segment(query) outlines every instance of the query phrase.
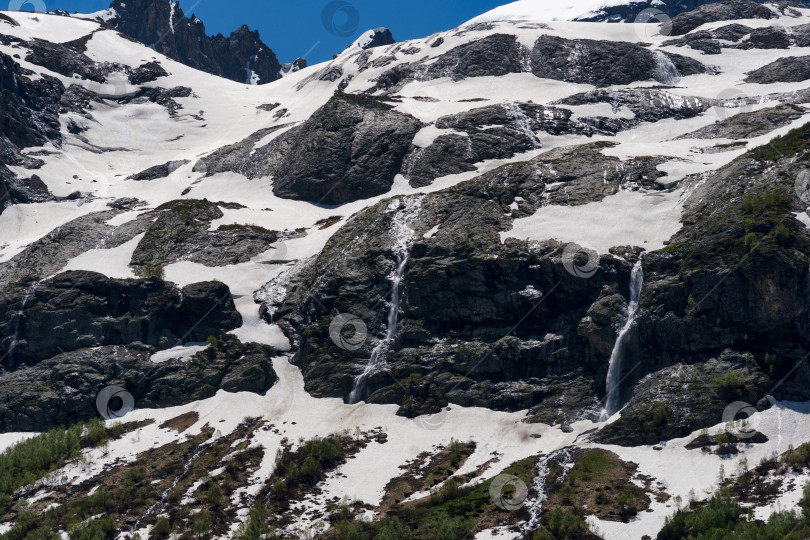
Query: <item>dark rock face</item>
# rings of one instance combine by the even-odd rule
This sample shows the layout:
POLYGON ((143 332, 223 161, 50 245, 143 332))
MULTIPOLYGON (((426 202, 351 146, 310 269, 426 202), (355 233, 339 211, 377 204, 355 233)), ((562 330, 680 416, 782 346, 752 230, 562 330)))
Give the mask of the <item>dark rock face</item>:
POLYGON ((260 131, 244 140, 219 150, 202 159, 194 170, 206 169, 208 175, 223 171, 238 172, 252 178, 274 176, 274 193, 280 197, 311 201, 322 204, 340 204, 378 195, 389 191, 396 175, 400 172, 414 136, 423 126, 418 120, 408 115, 397 112, 389 105, 376 97, 342 94, 338 93, 301 125, 294 127, 262 147, 256 148, 256 143, 267 135, 285 126, 277 126, 260 131))
MULTIPOLYGON (((631 265, 639 259, 640 249, 617 246, 610 251, 623 258, 601 256, 591 279, 574 278, 562 266, 563 245, 555 242, 500 241, 499 232, 508 231, 514 218, 533 214, 542 204, 576 205, 598 200, 624 186, 639 185, 660 189, 655 158, 624 162, 601 154, 606 142, 547 152, 528 162, 505 166, 441 192, 384 201, 356 216, 331 239, 322 253, 285 280, 286 294, 278 295, 274 281, 265 290, 264 316, 280 324, 296 347, 295 363, 303 369, 307 390, 318 396, 333 396, 400 405, 400 414, 415 415, 437 411, 448 402, 507 410, 530 409, 529 420, 555 423, 596 416, 617 328, 624 322, 631 265), (358 316, 368 328, 368 338, 354 351, 341 346, 330 327, 336 312, 358 316), (393 299, 390 280, 404 235, 408 257, 393 340, 386 338, 393 299), (357 379, 374 355, 382 359, 358 387, 357 379)), ((621 387, 622 402, 629 402, 619 425, 605 430, 599 440, 616 444, 651 444, 720 422, 723 407, 736 400, 760 403, 766 392, 778 399, 807 400, 810 370, 801 363, 807 352, 810 294, 810 233, 790 212, 805 209, 792 184, 803 168, 810 128, 805 127, 733 161, 700 184, 684 210, 683 226, 666 249, 644 254, 641 260, 646 278, 631 341, 632 361, 621 387)), ((737 117, 717 127, 723 135, 754 133, 802 112, 786 106, 737 117)), ((682 111, 688 118, 714 103, 697 100, 682 111)), ((441 142, 457 153, 463 135, 441 142)), ((622 99, 640 104, 643 97, 627 94, 622 99)), ((464 131, 464 116, 455 119, 455 127, 464 131)))
POLYGON ((167 177, 176 170, 189 162, 188 160, 180 160, 178 161, 173 161, 151 167, 145 170, 131 176, 127 179, 138 181, 145 181, 158 179, 167 177))
POLYGON ((399 323, 394 340, 383 345, 387 368, 369 376, 361 398, 373 402, 401 404, 401 414, 414 415, 435 411, 448 402, 510 410, 534 407, 537 417, 566 421, 591 406, 597 411, 596 397, 604 379, 605 361, 576 327, 605 289, 618 296, 627 289, 630 265, 613 258, 601 258, 598 275, 586 281, 565 272, 561 259, 563 246, 553 240, 536 245, 510 240, 501 245, 498 233, 509 229, 513 218, 532 214, 541 204, 581 204, 604 197, 628 182, 654 187, 656 159, 624 163, 599 153, 610 144, 598 143, 572 149, 551 151, 530 162, 506 166, 436 194, 384 201, 357 216, 332 238, 321 255, 293 279, 284 302, 265 306, 265 314, 285 328, 299 347, 294 361, 303 368, 307 389, 316 395, 347 397, 357 376, 385 334, 391 301, 391 283, 379 277, 389 275, 395 263, 395 233, 405 222, 412 231, 399 323), (329 327, 335 313, 356 313, 368 326, 369 338, 358 351, 343 350, 330 338, 329 327), (565 398, 571 407, 562 409, 559 401, 565 398))
MULTIPOLYGON (((621 424, 606 431, 603 439, 625 445, 682 435, 694 429, 717 423, 723 407, 732 401, 763 402, 766 393, 778 400, 805 401, 810 387, 810 371, 804 363, 807 353, 810 251, 810 238, 804 225, 793 218, 792 211, 804 211, 806 205, 794 184, 804 168, 801 163, 807 151, 808 125, 752 151, 719 170, 697 189, 683 216, 684 228, 673 237, 667 249, 647 254, 644 259, 645 275, 651 276, 645 282, 637 328, 641 374, 650 374, 635 390, 621 424), (703 395, 697 396, 693 384, 681 384, 702 378, 703 395), (687 379, 675 385, 668 381, 672 373, 679 373, 687 379), (671 366, 700 364, 700 368, 666 371, 671 366), (734 363, 712 365, 711 358, 734 363)), ((632 385, 625 390, 628 399, 632 385)))
POLYGON ((632 89, 624 88, 613 91, 603 90, 596 90, 580 94, 576 94, 560 100, 557 104, 566 105, 579 105, 601 103, 607 103, 612 104, 614 108, 626 107, 634 113, 635 118, 628 120, 618 120, 625 126, 620 129, 627 129, 641 122, 655 122, 670 118, 679 120, 695 117, 703 113, 715 104, 716 100, 697 97, 686 97, 661 90, 651 89, 632 89))
MULTIPOLYGON (((588 40, 572 40, 546 35, 538 38, 531 54, 531 72, 538 77, 583 84, 592 84, 598 86, 625 85, 633 82, 659 79, 660 63, 665 60, 643 47, 632 43, 588 40)), ((705 66, 695 60, 669 53, 662 53, 677 68, 679 75, 683 76, 705 72, 705 66)))
POLYGON ((702 50, 707 54, 720 54, 722 48, 751 49, 786 49, 792 46, 805 47, 810 45, 810 25, 806 24, 785 28, 768 27, 753 29, 737 23, 733 23, 714 30, 706 30, 689 33, 679 38, 667 41, 663 45, 688 46, 694 49, 702 50), (726 41, 733 43, 723 43, 719 40, 726 41), (747 35, 748 39, 742 40, 747 35))
POLYGON ((145 63, 132 71, 128 77, 131 84, 136 85, 141 85, 146 83, 155 81, 159 78, 169 75, 158 61, 155 61, 145 63))
POLYGON ((368 49, 395 44, 396 42, 389 28, 378 28, 374 30, 372 35, 368 42, 362 45, 362 49, 368 49))
POLYGON ((258 76, 260 85, 279 79, 281 66, 272 50, 260 40, 258 31, 251 31, 244 25, 226 37, 220 34, 213 36, 206 35, 203 21, 193 16, 187 19, 177 2, 154 2, 150 0, 114 0, 110 6, 119 14, 107 23, 123 33, 171 58, 197 69, 243 83, 250 82, 250 71, 258 76))
POLYGON ((20 204, 47 201, 51 197, 46 186, 35 174, 28 179, 19 178, 8 169, 5 165, 20 165, 30 168, 36 168, 42 165, 41 161, 23 155, 19 151, 26 147, 43 145, 47 141, 61 141, 59 117, 60 105, 65 89, 61 82, 52 77, 44 76, 35 81, 28 78, 19 65, 11 57, 0 53, 0 99, 2 103, 0 110, 0 215, 9 204, 20 204))
POLYGON ((427 73, 431 78, 438 78, 448 76, 456 80, 469 77, 492 76, 500 76, 510 73, 519 73, 524 71, 522 60, 527 57, 527 53, 517 41, 516 36, 503 34, 495 34, 473 42, 458 46, 442 56, 428 68, 427 73))
POLYGON ((745 81, 751 83, 767 84, 779 82, 800 82, 810 79, 810 56, 781 58, 756 70, 749 73, 745 81))
POLYGON ((774 381, 760 371, 752 356, 746 356, 726 351, 717 359, 712 359, 699 365, 677 365, 663 369, 642 379, 634 389, 634 393, 619 419, 602 429, 597 436, 599 442, 629 446, 655 444, 670 439, 688 436, 697 429, 719 423, 723 420, 724 409, 730 402, 739 401, 756 404, 762 396, 772 388, 774 381))
POLYGON ((659 11, 670 17, 674 17, 683 13, 690 12, 703 6, 717 2, 717 0, 632 0, 625 3, 601 8, 597 14, 576 20, 587 22, 636 22, 641 12, 648 9, 659 11))
MULTIPOLYGON (((59 104, 65 89, 61 82, 54 78, 45 76, 35 81, 28 79, 23 73, 19 65, 11 57, 0 53, 0 91, 4 107, 0 111, 0 135, 18 148, 41 145, 48 140, 59 140, 61 136, 59 130, 59 104)), ((12 163, 7 156, 10 151, 4 148, 0 157, 3 163, 12 163)))
POLYGON ((84 252, 94 248, 105 249, 117 247, 145 231, 155 217, 149 214, 145 214, 117 228, 110 226, 106 222, 125 209, 118 209, 93 213, 76 219, 55 229, 8 261, 0 264, 0 290, 9 292, 24 290, 39 281, 60 271, 68 261, 84 252))
POLYGON ((0 215, 9 205, 16 204, 25 204, 43 202, 50 200, 52 196, 44 182, 38 176, 34 175, 26 179, 22 179, 15 177, 5 166, 0 165, 0 205, 0 215))
MULTIPOLYGON (((398 65, 380 75, 377 80, 377 88, 387 90, 397 90, 409 82, 415 80, 428 80, 444 77, 460 80, 468 77, 497 76, 528 71, 529 52, 519 44, 515 35, 494 34, 454 48, 442 55, 435 62, 426 65, 422 62, 398 65)), ((358 61, 364 70, 366 64, 361 55, 358 61)))
POLYGON ((97 417, 96 397, 101 390, 110 385, 119 385, 132 394, 137 408, 155 408, 176 406, 211 397, 220 389, 230 392, 266 392, 278 379, 272 367, 273 349, 259 344, 243 345, 233 337, 221 336, 215 349, 210 347, 187 361, 172 360, 157 364, 149 361, 153 349, 143 344, 135 344, 131 347, 105 346, 59 354, 36 365, 0 375, 0 432, 43 431, 97 417))
POLYGON ((246 262, 256 255, 269 249, 272 243, 278 239, 279 234, 256 227, 240 226, 225 226, 215 231, 209 231, 211 221, 222 217, 223 213, 216 204, 203 200, 183 200, 166 203, 156 209, 157 218, 149 225, 143 238, 139 243, 132 256, 132 264, 138 272, 143 272, 147 266, 165 265, 182 260, 187 260, 210 266, 221 266, 246 262))
POLYGON ((5 291, 0 301, 0 335, 7 336, 0 343, 4 367, 12 369, 22 364, 34 364, 62 352, 105 345, 124 345, 139 341, 163 349, 189 342, 203 342, 211 335, 218 335, 241 325, 241 317, 235 308, 227 286, 217 282, 192 284, 180 290, 161 280, 115 280, 93 272, 73 271, 60 274, 27 290, 5 291))
POLYGON ((683 35, 706 23, 739 19, 768 19, 775 18, 776 14, 767 7, 749 0, 724 0, 703 5, 694 10, 680 14, 672 19, 672 35, 683 35))
POLYGON ((532 103, 512 103, 478 108, 466 112, 439 118, 434 125, 440 129, 451 129, 460 133, 440 136, 426 149, 414 149, 407 159, 403 172, 413 186, 429 185, 434 179, 446 175, 475 170, 472 164, 491 159, 502 159, 512 157, 518 153, 539 149, 541 145, 535 133, 544 132, 552 135, 575 134, 590 136, 597 134, 615 135, 619 131, 635 124, 631 121, 618 121, 600 117, 571 120, 572 113, 568 109, 542 106, 532 103))
POLYGON ((726 138, 736 140, 752 138, 764 135, 780 127, 787 125, 801 117, 805 113, 804 109, 795 105, 782 105, 752 112, 738 114, 732 117, 688 134, 682 135, 677 139, 689 139, 694 138, 705 139, 726 138))
POLYGON ((347 95, 337 95, 317 111, 301 126, 283 135, 278 142, 270 143, 275 148, 288 148, 286 154, 271 170, 275 169, 274 193, 281 197, 312 201, 324 204, 340 204, 381 194, 390 191, 395 175, 399 172, 414 135, 421 127, 421 123, 413 117, 394 111, 392 107, 372 98, 347 95))
POLYGON ((73 77, 77 75, 82 78, 101 83, 105 81, 107 74, 112 66, 96 63, 84 54, 62 44, 58 44, 39 39, 34 39, 26 44, 31 51, 26 57, 26 61, 39 65, 67 77, 73 77))
POLYGON ((439 136, 429 147, 422 149, 415 149, 404 165, 403 172, 413 187, 420 187, 430 185, 434 179, 444 176, 477 170, 474 165, 475 159, 471 150, 471 138, 461 135, 452 134, 439 136))

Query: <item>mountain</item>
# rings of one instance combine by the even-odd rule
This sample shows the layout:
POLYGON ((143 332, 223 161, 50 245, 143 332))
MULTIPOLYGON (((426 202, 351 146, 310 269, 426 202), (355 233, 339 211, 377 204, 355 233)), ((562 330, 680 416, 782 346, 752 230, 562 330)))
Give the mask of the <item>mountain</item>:
POLYGON ((250 86, 189 66, 128 36, 109 22, 117 16, 0 12, 0 470, 0 536, 4 538, 462 538, 806 538, 810 533, 808 478, 810 471, 810 196, 810 10, 798 4, 723 0, 680 13, 663 25, 550 20, 548 14, 492 17, 398 44, 386 30, 372 31, 327 63, 287 65, 282 79, 250 86))
POLYGON ((656 13, 671 17, 697 9, 717 2, 719 0, 564 0, 551 6, 541 0, 519 0, 491 10, 471 20, 467 24, 480 22, 532 20, 553 21, 623 22, 665 22, 659 18, 655 18, 656 13))
POLYGON ((95 15, 96 20, 102 21, 130 37, 150 47, 168 57, 194 68, 239 82, 250 84, 266 84, 280 78, 281 66, 274 52, 260 39, 258 30, 251 31, 245 24, 226 37, 221 34, 207 35, 203 21, 193 15, 188 19, 176 0, 113 0, 109 9, 95 15))

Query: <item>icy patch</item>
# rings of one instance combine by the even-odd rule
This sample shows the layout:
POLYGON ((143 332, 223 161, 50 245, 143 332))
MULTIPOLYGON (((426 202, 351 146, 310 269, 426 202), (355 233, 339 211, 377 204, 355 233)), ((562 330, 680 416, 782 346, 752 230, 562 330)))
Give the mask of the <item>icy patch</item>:
POLYGON ((469 136, 464 132, 458 132, 452 129, 442 129, 438 128, 433 125, 430 125, 420 130, 415 136, 412 142, 414 145, 420 148, 426 148, 433 144, 437 138, 443 135, 455 134, 465 136, 469 136))
POLYGON ((194 344, 190 343, 185 345, 158 352, 154 354, 150 357, 150 361, 154 363, 162 363, 171 360, 177 360, 184 361, 188 360, 198 353, 206 349, 208 344, 194 344))
POLYGON ((81 270, 98 272, 110 278, 119 279, 128 279, 137 277, 129 266, 134 251, 146 233, 141 233, 129 241, 117 247, 109 249, 93 249, 85 252, 70 260, 62 271, 81 270))
POLYGON ((621 191, 600 201, 578 206, 547 206, 540 209, 532 216, 515 220, 511 231, 501 232, 501 239, 514 238, 538 241, 556 239, 565 242, 575 242, 603 253, 608 253, 609 248, 622 245, 634 245, 650 250, 660 249, 681 227, 680 220, 682 209, 679 199, 680 192, 664 193, 647 193, 640 191, 621 191))
POLYGON ((423 234, 423 238, 427 238, 427 239, 431 238, 439 231, 440 227, 440 225, 436 225, 427 232, 423 234))
POLYGON ((798 213, 794 213, 795 216, 797 220, 804 224, 809 230, 810 228, 810 215, 807 214, 807 212, 802 212, 798 213))
POLYGON ((29 432, 31 433, 4 433, 0 434, 0 452, 3 452, 12 446, 35 436, 39 433, 29 432))

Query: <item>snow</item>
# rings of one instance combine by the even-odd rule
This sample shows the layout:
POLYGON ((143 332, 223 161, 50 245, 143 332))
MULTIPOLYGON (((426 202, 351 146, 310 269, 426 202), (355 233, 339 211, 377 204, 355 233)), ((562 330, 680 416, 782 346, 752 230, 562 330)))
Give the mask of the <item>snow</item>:
POLYGON ((516 219, 512 230, 501 233, 501 239, 514 238, 538 241, 556 239, 565 242, 575 242, 584 247, 596 250, 600 253, 608 253, 609 248, 622 245, 635 245, 650 251, 664 247, 664 242, 680 229, 680 217, 682 208, 679 202, 680 193, 676 191, 672 193, 632 191, 622 191, 606 197, 601 201, 575 206, 550 205, 541 208, 532 216, 516 219))
POLYGON ((74 18, 90 20, 97 21, 107 22, 120 16, 114 8, 109 8, 107 9, 85 14, 78 13, 70 15, 74 18))
POLYGON ((598 16, 603 13, 604 8, 626 5, 632 3, 642 4, 647 2, 641 1, 631 2, 627 0, 559 0, 553 3, 546 0, 519 0, 494 9, 472 19, 462 26, 483 22, 504 21, 570 21, 598 16))
POLYGON ((203 351, 207 348, 207 344, 187 344, 183 346, 179 346, 158 352, 150 356, 150 361, 154 363, 162 363, 171 360, 177 360, 184 361, 189 359, 199 352, 203 351))
POLYGON ((460 132, 450 129, 442 129, 438 128, 433 125, 429 125, 421 129, 415 136, 413 140, 414 145, 421 148, 428 148, 439 136, 454 134, 464 136, 468 136, 466 132, 460 132))
MULTIPOLYGON (((38 174, 57 197, 77 191, 94 194, 94 200, 11 206, 0 215, 0 264, 54 228, 80 216, 105 209, 107 202, 119 197, 138 197, 145 205, 107 221, 112 227, 121 225, 191 189, 186 197, 243 203, 243 210, 222 209, 224 216, 210 225, 253 223, 278 232, 305 229, 305 236, 284 241, 285 261, 276 261, 274 248, 246 263, 213 268, 185 261, 166 266, 166 278, 180 285, 217 278, 230 287, 244 326, 232 332, 242 340, 269 344, 284 352, 291 346, 278 327, 260 320, 253 293, 298 262, 317 255, 332 235, 352 216, 390 196, 436 192, 504 164, 534 157, 537 151, 477 164, 479 170, 438 179, 430 186, 414 190, 401 175, 388 194, 332 208, 274 197, 272 177, 251 180, 232 172, 206 177, 192 170, 198 158, 268 127, 302 122, 333 95, 338 83, 306 79, 329 65, 342 65, 351 92, 367 90, 388 66, 359 72, 352 51, 344 51, 337 60, 300 70, 265 86, 249 86, 196 71, 102 28, 88 42, 87 55, 96 62, 116 62, 133 67, 156 59, 170 74, 146 86, 190 86, 195 95, 175 100, 183 107, 173 119, 162 106, 138 101, 123 106, 111 100, 94 105, 92 123, 73 113, 62 116, 63 126, 69 118, 87 123, 86 141, 69 134, 63 145, 25 150, 51 150, 38 174), (183 158, 191 161, 166 178, 141 183, 125 178, 148 167, 183 158), (274 101, 290 112, 282 120, 256 107, 274 101), (322 231, 315 224, 318 220, 342 215, 340 222, 322 231)), ((268 450, 247 491, 254 494, 273 470, 275 453, 285 436, 289 441, 380 428, 388 434, 387 444, 372 443, 325 480, 323 497, 302 503, 301 528, 311 526, 330 497, 379 504, 386 483, 421 452, 457 440, 477 442, 477 449, 457 474, 474 472, 497 453, 498 458, 476 481, 493 477, 514 461, 572 445, 593 446, 576 438, 601 424, 577 421, 571 434, 543 424, 524 424, 525 411, 507 413, 455 406, 431 418, 411 420, 396 416, 396 405, 346 405, 340 399, 316 399, 305 392, 301 372, 281 356, 273 361, 280 380, 266 395, 220 393, 209 399, 175 408, 130 411, 124 421, 155 418, 156 422, 109 444, 111 451, 88 450, 88 464, 74 463, 53 475, 54 479, 66 476, 74 483, 103 472, 115 459, 132 460, 142 451, 198 433, 207 422, 221 433, 232 432, 245 416, 261 416, 280 431, 257 431, 250 443, 268 450), (198 411, 201 419, 183 435, 157 426, 187 411, 198 411)), ((514 222, 514 228, 500 237, 576 242, 604 253, 614 245, 634 244, 649 250, 660 248, 680 227, 681 205, 691 191, 679 185, 669 192, 621 191, 601 201, 578 206, 548 206, 514 222)), ((494 10, 470 22, 492 21, 493 30, 450 31, 400 45, 421 48, 414 56, 397 55, 397 62, 431 60, 459 45, 495 32, 512 33, 529 48, 540 34, 638 42, 637 26, 563 22, 591 14, 622 0, 521 0, 494 10), (515 24, 519 20, 547 21, 547 28, 515 24), (439 36, 446 40, 440 47, 429 47, 439 36)), ((544 105, 594 87, 540 79, 527 72, 503 76, 407 83, 392 106, 429 124, 439 117, 489 105, 532 102, 544 105)), ((703 155, 693 148, 727 141, 671 140, 743 110, 711 110, 693 119, 645 124, 614 137, 553 136, 538 132, 539 151, 600 140, 619 143, 603 153, 623 159, 662 154, 669 159, 659 167, 665 184, 721 167, 741 154, 742 150, 703 155)), ((687 499, 691 488, 703 499, 715 488, 722 459, 684 448, 689 438, 667 442, 663 449, 607 447, 666 485, 670 495, 687 499)), ((810 54, 810 48, 783 50, 726 50, 710 59, 721 74, 684 77, 670 91, 675 97, 694 95, 713 98, 735 92, 753 96, 803 89, 806 83, 784 83, 766 86, 744 83, 745 73, 782 57, 810 54)), ((741 449, 750 462, 805 441, 808 405, 782 403, 756 416, 758 428, 770 438, 768 443, 741 449)), ((22 26, 3 29, 4 33, 26 39, 42 37, 59 42, 75 40, 100 28, 92 19, 116 16, 109 10, 81 18, 10 13, 22 26)), ((133 277, 128 263, 139 237, 113 249, 93 249, 69 261, 65 269, 89 269, 114 277, 133 277)), ((675 508, 672 501, 656 504, 629 525, 589 519, 608 538, 654 536, 675 508)), ((132 92, 123 74, 112 74, 104 84, 66 78, 20 59, 20 64, 38 77, 45 74, 107 94, 132 92)), ((633 118, 631 110, 600 104, 571 107, 574 119, 589 116, 633 118)), ((455 132, 428 125, 415 136, 414 146, 425 148, 439 136, 455 132)), ((152 356, 154 362, 190 356, 204 345, 190 344, 152 356)), ((688 48, 662 47, 665 36, 651 36, 652 47, 709 62, 703 54, 688 48)), ((750 148, 807 121, 806 117, 748 143, 750 148)), ((32 434, 3 434, 0 438, 1 449, 32 434)), ((511 532, 492 528, 476 538, 509 538, 511 532)), ((796 504, 797 490, 781 495, 783 508, 796 504)), ((780 20, 790 26, 810 22, 805 11, 801 18, 780 20)), ((755 29, 775 22, 756 20, 742 22, 755 29)), ((372 51, 372 59, 392 52, 389 46, 372 51)), ((751 110, 776 104, 764 97, 751 110)), ((262 139, 261 146, 284 132, 280 130, 262 139)), ((0 45, 0 51, 11 55, 20 50, 0 45)), ((14 172, 26 178, 31 172, 12 166, 14 172)), ((810 217, 799 213, 796 217, 810 227, 810 217)), ((643 87, 658 84, 647 80, 630 86, 643 87)), ((438 225, 424 235, 428 238, 438 231, 438 225)), ((765 517, 768 508, 755 511, 765 517)))
POLYGON ((41 238, 56 228, 92 211, 97 211, 103 209, 102 204, 95 202, 87 204, 73 201, 69 202, 49 202, 37 204, 17 205, 6 208, 0 216, 0 263, 5 262, 20 252, 32 242, 41 238))
POLYGON ((4 452, 10 447, 14 445, 37 435, 37 433, 0 433, 0 452, 4 452))
POLYGON ((133 254, 138 245, 146 234, 142 233, 125 243, 117 247, 108 249, 92 249, 70 260, 62 271, 83 270, 99 272, 110 278, 125 279, 137 277, 129 265, 133 254))

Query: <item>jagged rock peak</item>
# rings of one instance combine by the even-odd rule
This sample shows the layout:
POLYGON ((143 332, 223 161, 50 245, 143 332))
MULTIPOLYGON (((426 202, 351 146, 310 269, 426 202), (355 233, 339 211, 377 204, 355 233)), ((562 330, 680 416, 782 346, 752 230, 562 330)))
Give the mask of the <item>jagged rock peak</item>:
POLYGON ((354 44, 362 49, 368 49, 393 44, 397 42, 388 28, 381 27, 376 29, 366 31, 354 44))
POLYGON ((128 36, 149 46, 161 53, 194 68, 239 82, 251 84, 265 84, 280 78, 281 65, 273 51, 260 39, 258 30, 250 30, 245 24, 227 37, 220 34, 212 36, 206 35, 204 22, 194 15, 187 18, 176 0, 113 0, 109 9, 99 14, 100 19, 128 36))

